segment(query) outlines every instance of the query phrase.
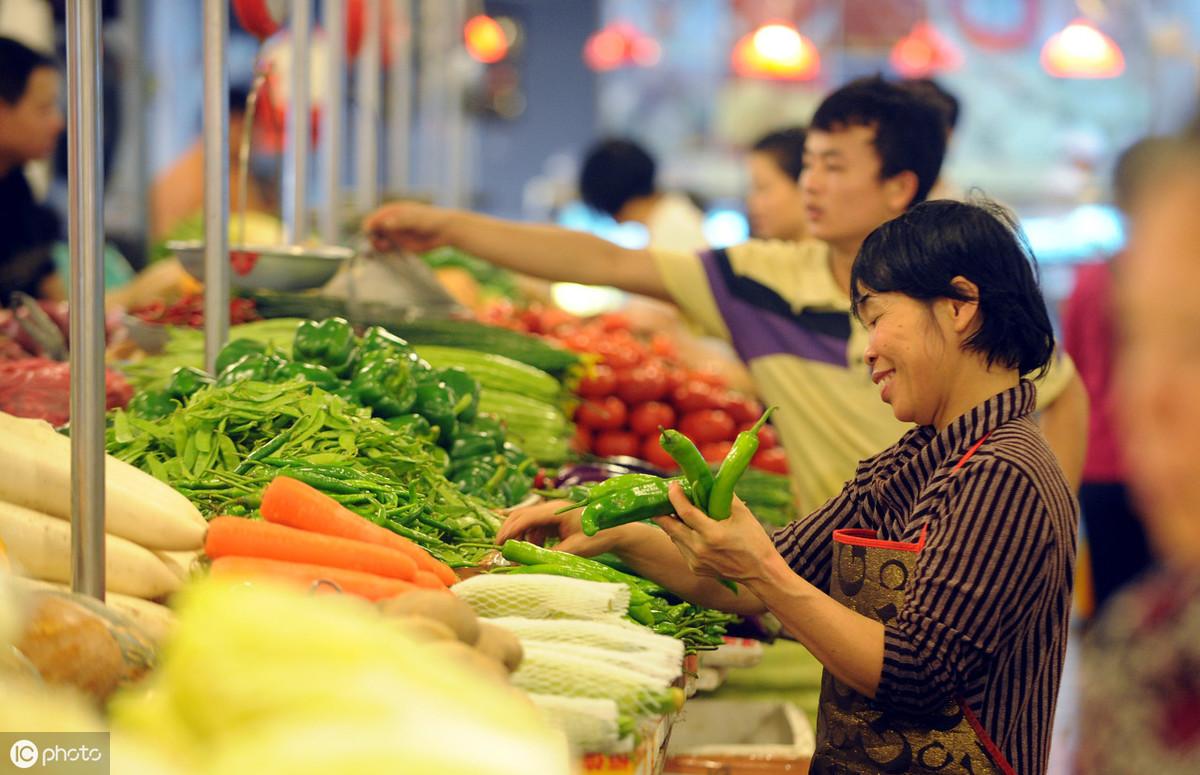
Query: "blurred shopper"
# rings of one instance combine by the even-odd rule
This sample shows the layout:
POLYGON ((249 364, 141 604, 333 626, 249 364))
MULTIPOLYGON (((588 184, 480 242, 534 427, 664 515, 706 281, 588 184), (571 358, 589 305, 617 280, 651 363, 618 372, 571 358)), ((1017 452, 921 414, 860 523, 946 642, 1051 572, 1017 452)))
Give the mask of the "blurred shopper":
POLYGON ((1089 633, 1080 683, 1083 691, 1078 772, 1083 775, 1192 775, 1200 771, 1200 400, 1200 216, 1200 142, 1194 139, 1170 151, 1169 161, 1156 168, 1152 194, 1139 199, 1134 206, 1130 245, 1116 289, 1118 301, 1117 407, 1131 488, 1161 568, 1113 599, 1089 633))
MULTIPOLYGON (((364 225, 381 246, 396 244, 420 251, 448 243, 491 261, 526 273, 566 281, 610 285, 672 301, 709 333, 729 340, 752 373, 758 393, 768 403, 782 407, 775 418, 803 510, 812 510, 840 492, 860 461, 891 445, 910 427, 880 402, 863 355, 867 332, 850 312, 850 269, 863 241, 874 229, 924 200, 938 173, 946 141, 941 117, 931 106, 881 78, 857 80, 829 95, 817 109, 807 135, 801 185, 811 237, 801 243, 756 241, 699 254, 665 250, 627 250, 593 236, 551 227, 506 222, 471 213, 404 203, 385 206, 369 217, 364 225)), ((1086 395, 1069 359, 1057 357, 1037 390, 1042 426, 1073 488, 1077 487, 1086 430, 1086 395)))
MULTIPOLYGON (((900 82, 900 86, 919 98, 924 100, 936 109, 942 117, 946 135, 946 146, 950 145, 959 120, 961 106, 959 99, 931 78, 912 78, 900 82)), ((949 199, 962 200, 963 191, 949 179, 943 170, 928 196, 928 200, 949 199)))
POLYGON ((28 162, 50 158, 59 134, 64 129, 64 118, 59 108, 61 80, 54 60, 13 39, 0 37, 0 214, 0 306, 8 305, 12 292, 21 291, 37 298, 62 299, 65 295, 64 286, 56 271, 51 250, 60 233, 59 219, 53 211, 35 200, 24 170, 28 162))
POLYGON ((750 181, 750 189, 746 199, 752 235, 758 239, 800 241, 807 236, 807 228, 804 218, 804 206, 799 180, 803 167, 804 146, 806 133, 803 127, 793 127, 774 131, 764 136, 755 143, 747 158, 750 181))
POLYGON ((645 226, 649 234, 649 243, 655 249, 693 251, 705 248, 708 244, 703 231, 704 214, 686 194, 659 190, 656 178, 657 166, 653 158, 641 146, 628 139, 607 139, 592 147, 587 154, 580 173, 579 186, 581 198, 588 206, 613 218, 619 223, 636 222, 645 226))
MULTIPOLYGON (((1077 271, 1075 288, 1066 303, 1062 321, 1064 347, 1074 361, 1089 395, 1088 446, 1079 496, 1085 528, 1095 602, 1093 614, 1098 614, 1112 595, 1149 566, 1150 557, 1144 529, 1134 513, 1126 484, 1126 475, 1116 427, 1116 400, 1112 383, 1116 341, 1114 321, 1114 275, 1123 259, 1119 256, 1112 261, 1081 265, 1077 271)), ((1135 202, 1154 186, 1155 165, 1171 142, 1165 138, 1145 138, 1127 149, 1117 162, 1112 185, 1117 206, 1127 218, 1135 202)))

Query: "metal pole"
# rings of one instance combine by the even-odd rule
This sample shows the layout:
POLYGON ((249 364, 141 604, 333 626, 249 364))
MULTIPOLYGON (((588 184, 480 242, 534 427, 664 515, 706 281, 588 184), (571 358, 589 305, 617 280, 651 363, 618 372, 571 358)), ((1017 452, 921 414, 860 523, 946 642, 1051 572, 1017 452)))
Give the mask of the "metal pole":
POLYGON ((151 234, 149 163, 149 146, 146 141, 148 119, 146 37, 144 19, 147 10, 142 0, 126 0, 121 6, 123 22, 126 26, 130 44, 126 53, 126 61, 129 71, 125 76, 130 79, 131 85, 126 91, 125 113, 129 130, 127 145, 135 157, 133 191, 135 206, 140 210, 135 222, 142 231, 142 243, 143 253, 148 259, 152 245, 151 234))
POLYGON ((439 204, 446 204, 440 177, 444 167, 444 148, 446 128, 444 122, 445 87, 441 73, 445 56, 444 45, 441 34, 441 27, 445 12, 445 0, 423 0, 420 9, 419 73, 420 149, 418 157, 421 186, 427 186, 439 204))
POLYGON ((322 145, 323 175, 325 187, 325 207, 322 213, 321 229, 324 243, 328 245, 337 245, 340 235, 339 221, 341 206, 342 162, 345 149, 346 122, 345 107, 346 69, 346 8, 344 0, 324 0, 323 11, 329 51, 329 79, 326 109, 325 130, 322 134, 322 145))
POLYGON ((102 116, 99 12, 96 0, 70 0, 67 7, 69 246, 71 261, 70 286, 70 384, 71 420, 72 590, 104 600, 105 589, 105 419, 103 224, 103 190, 101 138, 102 116))
POLYGON ((308 235, 307 210, 307 192, 310 144, 310 41, 312 14, 312 0, 293 0, 290 18, 291 52, 291 83, 287 127, 285 137, 283 197, 291 205, 284 210, 285 241, 289 244, 300 244, 308 235))
POLYGON ((380 82, 381 61, 380 32, 382 25, 382 9, 381 0, 364 0, 363 43, 356 70, 357 123, 356 130, 358 153, 356 175, 356 204, 358 209, 364 213, 374 208, 379 203, 379 162, 380 82))
POLYGON ((204 74, 204 107, 203 111, 204 165, 205 292, 204 305, 205 337, 205 361, 207 370, 214 374, 217 354, 228 337, 229 322, 230 270, 228 243, 229 188, 228 74, 226 62, 226 48, 228 32, 228 3, 224 0, 204 0, 203 44, 204 74))
POLYGON ((389 37, 392 55, 390 74, 390 92, 388 122, 388 191, 393 194, 404 191, 409 185, 410 169, 412 114, 412 0, 391 0, 392 23, 389 37))
POLYGON ((465 203, 464 175, 467 137, 466 118, 463 106, 464 76, 463 69, 465 65, 460 33, 465 22, 465 3, 461 0, 454 0, 449 6, 444 24, 446 53, 444 66, 446 99, 444 104, 446 125, 446 176, 445 203, 453 207, 462 207, 465 203))

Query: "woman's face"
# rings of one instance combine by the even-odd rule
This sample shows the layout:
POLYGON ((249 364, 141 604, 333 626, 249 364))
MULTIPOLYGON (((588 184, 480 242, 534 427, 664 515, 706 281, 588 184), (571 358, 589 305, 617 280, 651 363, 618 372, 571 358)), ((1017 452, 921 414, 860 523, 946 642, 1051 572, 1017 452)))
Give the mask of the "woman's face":
POLYGON ((938 424, 940 411, 947 403, 946 391, 958 359, 951 356, 958 352, 957 346, 951 346, 954 331, 938 314, 942 301, 927 303, 899 293, 869 294, 860 306, 859 313, 868 333, 868 343, 865 356, 883 401, 891 406, 897 420, 923 425, 938 424))
POLYGON ((769 152, 750 152, 748 159, 750 182, 747 204, 752 232, 756 237, 764 239, 780 239, 797 241, 804 238, 806 231, 804 208, 798 181, 792 178, 779 165, 769 152))
POLYGON ((1133 215, 1130 249, 1120 268, 1121 278, 1117 286, 1121 332, 1117 372, 1118 409, 1124 443, 1124 455, 1143 518, 1157 552, 1171 563, 1200 567, 1200 302, 1200 219, 1200 165, 1189 178, 1182 173, 1172 182, 1161 184, 1133 215))

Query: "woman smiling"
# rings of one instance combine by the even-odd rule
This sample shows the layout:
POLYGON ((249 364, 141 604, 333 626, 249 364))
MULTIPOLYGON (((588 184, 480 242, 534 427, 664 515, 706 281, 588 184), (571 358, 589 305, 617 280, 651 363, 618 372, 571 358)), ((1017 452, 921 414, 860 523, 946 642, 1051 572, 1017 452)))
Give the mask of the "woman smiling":
POLYGON ((922 204, 873 231, 861 248, 852 271, 851 290, 857 316, 868 329, 867 362, 896 418, 917 424, 898 443, 862 463, 841 494, 807 517, 768 537, 742 503, 735 501, 732 518, 718 523, 699 511, 673 486, 676 516, 655 520, 661 529, 635 523, 587 537, 580 532, 578 512, 556 515, 557 503, 514 512, 499 539, 558 532, 561 549, 587 555, 613 551, 638 572, 694 602, 744 614, 770 612, 825 665, 812 773, 936 772, 1044 774, 1067 634, 1078 513, 1064 476, 1034 421, 1035 387, 1021 376, 1043 370, 1054 351, 1053 333, 1027 250, 1007 214, 995 206, 938 201, 922 204), (738 596, 721 587, 717 577, 741 582, 738 596))

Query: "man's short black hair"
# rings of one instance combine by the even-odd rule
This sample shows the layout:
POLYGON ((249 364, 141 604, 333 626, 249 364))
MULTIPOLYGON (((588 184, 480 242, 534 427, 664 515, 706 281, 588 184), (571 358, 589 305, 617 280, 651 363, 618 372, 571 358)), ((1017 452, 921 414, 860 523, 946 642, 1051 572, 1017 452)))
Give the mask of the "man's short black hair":
POLYGON ((899 85, 917 96, 930 102, 942 115, 948 132, 952 132, 957 126, 960 114, 960 100, 932 78, 911 78, 900 82, 899 85))
POLYGON ((14 105, 22 99, 27 89, 29 78, 36 69, 43 67, 57 69, 57 63, 49 56, 35 50, 16 40, 6 37, 0 37, 0 100, 10 105, 14 105))
POLYGON ((860 126, 874 129, 874 146, 881 160, 881 177, 887 179, 906 171, 914 172, 918 180, 916 192, 909 206, 923 202, 936 181, 945 155, 946 137, 941 114, 929 102, 878 76, 853 80, 824 99, 814 115, 809 130, 835 132, 851 127, 860 126))
POLYGON ((781 129, 769 133, 761 138, 753 145, 752 150, 770 155, 780 169, 794 180, 798 179, 803 169, 803 156, 805 139, 807 134, 805 128, 800 126, 781 129))
POLYGON ((1054 333, 1037 278, 1034 258, 1012 214, 986 199, 968 203, 940 199, 920 204, 874 230, 864 241, 852 267, 850 288, 856 316, 869 295, 893 292, 926 302, 942 298, 979 302, 980 326, 964 345, 985 356, 989 365, 998 364, 1025 374, 1046 372, 1054 351, 1054 333), (951 283, 959 275, 978 287, 978 299, 970 299, 951 283))
POLYGON ((630 200, 651 195, 655 192, 656 165, 652 157, 639 145, 628 139, 607 139, 592 147, 587 154, 582 167, 579 182, 580 196, 586 205, 614 217, 630 200))

